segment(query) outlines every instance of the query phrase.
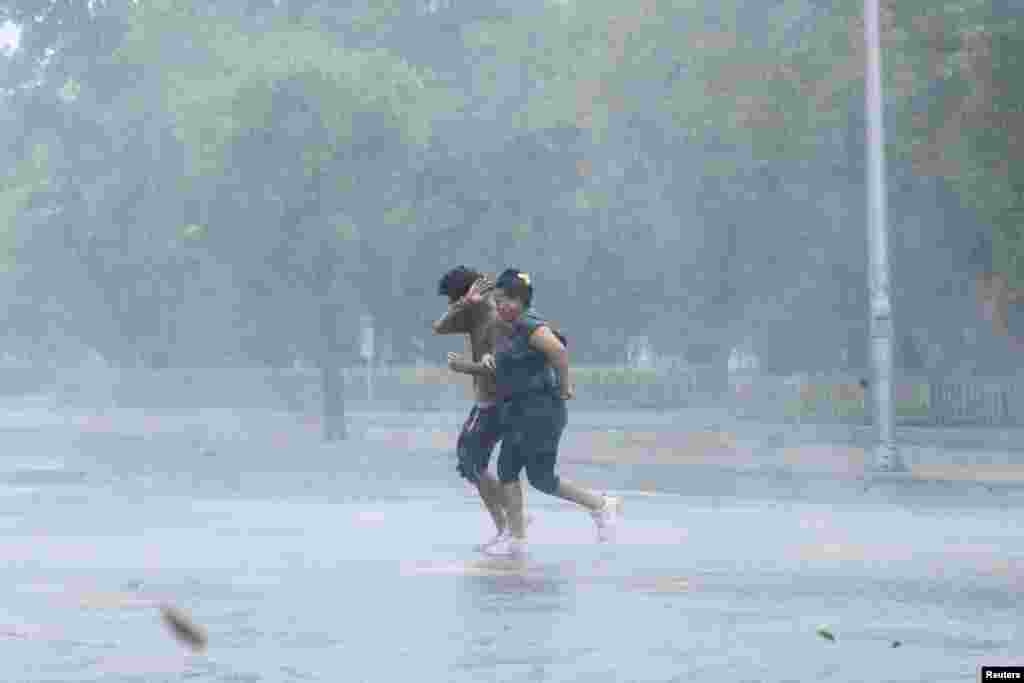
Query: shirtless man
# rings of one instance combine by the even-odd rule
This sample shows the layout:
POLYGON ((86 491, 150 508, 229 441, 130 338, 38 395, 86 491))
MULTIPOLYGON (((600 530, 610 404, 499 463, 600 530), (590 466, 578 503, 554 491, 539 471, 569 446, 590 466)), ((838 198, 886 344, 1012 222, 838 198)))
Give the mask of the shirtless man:
POLYGON ((485 355, 493 354, 502 323, 498 316, 491 292, 494 284, 481 273, 460 265, 446 273, 439 282, 438 293, 449 298, 449 310, 433 324, 434 334, 466 334, 470 342, 472 358, 468 359, 454 353, 448 353, 448 366, 452 371, 473 375, 475 403, 463 426, 457 442, 458 473, 476 486, 482 501, 494 522, 497 533, 491 540, 478 546, 476 550, 484 551, 503 540, 509 531, 502 487, 498 480, 488 469, 490 457, 501 436, 501 418, 494 375, 481 361, 485 355))

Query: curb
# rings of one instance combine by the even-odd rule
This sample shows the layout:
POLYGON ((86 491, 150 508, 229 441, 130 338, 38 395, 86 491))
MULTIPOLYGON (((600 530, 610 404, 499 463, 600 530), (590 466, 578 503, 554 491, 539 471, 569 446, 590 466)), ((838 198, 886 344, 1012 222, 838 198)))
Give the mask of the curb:
POLYGON ((776 463, 733 464, 702 462, 675 463, 634 461, 627 463, 575 459, 564 462, 571 469, 582 468, 595 470, 595 484, 603 478, 626 479, 629 488, 685 494, 727 495, 744 491, 752 484, 760 484, 782 496, 814 493, 813 488, 821 488, 821 496, 840 489, 855 495, 877 491, 916 493, 941 492, 960 494, 1024 491, 1024 468, 1010 477, 993 473, 964 471, 936 472, 935 468, 914 466, 906 472, 886 472, 871 470, 848 472, 802 468, 776 463))
POLYGON ((873 471, 866 474, 865 481, 871 486, 890 483, 901 484, 944 484, 951 487, 976 488, 980 487, 990 491, 1024 489, 1024 466, 1011 469, 1003 467, 996 468, 964 466, 922 465, 912 465, 908 471, 889 472, 873 471))

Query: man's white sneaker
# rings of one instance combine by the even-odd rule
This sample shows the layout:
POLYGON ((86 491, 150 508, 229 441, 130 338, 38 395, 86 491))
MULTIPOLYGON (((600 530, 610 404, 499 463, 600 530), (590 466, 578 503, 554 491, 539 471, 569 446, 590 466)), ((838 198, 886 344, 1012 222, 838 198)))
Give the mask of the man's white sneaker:
POLYGON ((483 552, 490 556, 497 557, 516 558, 524 556, 526 551, 526 541, 523 539, 519 539, 510 535, 506 535, 496 543, 485 548, 483 552))
MULTIPOLYGON (((497 543, 510 534, 509 529, 507 529, 499 533, 486 542, 475 545, 474 549, 479 552, 484 552, 489 547, 497 543)), ((527 528, 533 523, 534 519, 533 515, 526 515, 524 519, 524 523, 527 528)))
POLYGON ((598 537, 599 542, 606 542, 614 539, 615 532, 622 506, 622 502, 619 497, 603 496, 604 504, 602 508, 591 512, 593 518, 597 527, 598 537))
POLYGON ((479 552, 486 552, 487 549, 503 540, 508 534, 507 530, 496 534, 486 542, 475 545, 474 549, 479 552))

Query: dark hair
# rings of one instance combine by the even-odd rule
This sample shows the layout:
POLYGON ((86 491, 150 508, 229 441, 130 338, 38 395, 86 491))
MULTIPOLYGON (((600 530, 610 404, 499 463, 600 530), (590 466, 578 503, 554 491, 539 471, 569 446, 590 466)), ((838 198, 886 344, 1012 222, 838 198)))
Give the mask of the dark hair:
POLYGON ((529 275, 517 269, 509 268, 502 272, 497 279, 495 285, 498 288, 503 290, 507 295, 520 301, 525 308, 529 308, 532 302, 533 290, 529 275))
POLYGON ((473 269, 460 265, 447 272, 440 280, 438 286, 438 294, 448 297, 452 302, 462 298, 468 292, 471 287, 482 275, 482 274, 473 269))

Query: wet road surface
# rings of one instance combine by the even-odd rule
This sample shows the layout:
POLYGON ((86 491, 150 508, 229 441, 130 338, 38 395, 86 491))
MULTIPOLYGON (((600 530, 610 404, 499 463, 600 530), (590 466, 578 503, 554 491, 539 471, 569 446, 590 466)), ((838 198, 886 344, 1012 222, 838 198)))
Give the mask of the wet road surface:
POLYGON ((686 486, 655 482, 632 488, 634 477, 615 468, 567 465, 562 475, 620 488, 627 504, 617 544, 597 546, 588 515, 529 490, 526 501, 536 517, 525 564, 482 559, 470 547, 490 534, 480 505, 453 475, 450 458, 366 442, 320 448, 255 443, 203 452, 173 438, 143 439, 42 430, 0 434, 6 452, 0 471, 0 546, 4 600, 0 605, 0 680, 7 681, 653 681, 974 681, 981 664, 1022 662, 1020 591, 1024 585, 1023 507, 1013 496, 996 505, 941 489, 924 498, 891 491, 885 496, 798 495, 791 489, 702 483, 694 470, 677 469, 686 486), (184 608, 210 633, 209 651, 190 655, 167 634, 154 608, 164 600, 184 608), (822 625, 836 635, 833 643, 815 634, 822 625))

